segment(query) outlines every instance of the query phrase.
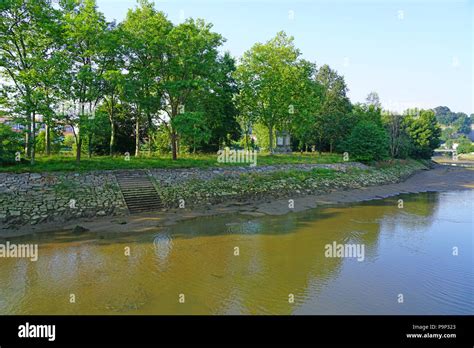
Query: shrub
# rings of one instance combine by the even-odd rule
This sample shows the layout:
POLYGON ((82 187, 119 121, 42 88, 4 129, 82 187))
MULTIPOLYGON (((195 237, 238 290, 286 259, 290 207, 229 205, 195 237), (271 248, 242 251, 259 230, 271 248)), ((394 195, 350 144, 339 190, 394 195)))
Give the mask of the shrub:
POLYGON ((345 141, 343 146, 344 150, 348 152, 351 157, 364 162, 377 161, 387 159, 389 156, 389 141, 387 133, 382 127, 375 123, 370 121, 361 121, 353 129, 349 138, 345 141))
POLYGON ((470 140, 471 139, 469 139, 465 137, 461 137, 455 142, 458 142, 457 152, 462 154, 463 152, 464 154, 474 152, 474 146, 470 140))
POLYGON ((0 164, 8 164, 15 163, 16 152, 22 152, 22 147, 23 139, 21 134, 16 132, 12 130, 10 126, 5 124, 0 124, 0 164))

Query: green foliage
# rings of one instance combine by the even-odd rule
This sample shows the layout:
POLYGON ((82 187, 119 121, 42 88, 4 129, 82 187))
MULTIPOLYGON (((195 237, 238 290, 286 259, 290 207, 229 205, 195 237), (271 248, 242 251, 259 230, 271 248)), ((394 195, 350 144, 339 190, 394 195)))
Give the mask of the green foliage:
POLYGON ((197 152, 196 151, 196 145, 204 142, 208 141, 211 135, 211 132, 207 126, 205 118, 203 113, 199 112, 186 112, 176 116, 173 120, 173 128, 176 129, 181 138, 184 142, 188 146, 193 149, 193 153, 197 152))
POLYGON ((75 140, 73 135, 69 134, 67 135, 66 135, 63 142, 63 146, 67 148, 72 150, 75 144, 75 140))
POLYGON ((465 134, 469 134, 471 130, 471 124, 472 120, 466 114, 462 113, 457 113, 457 118, 453 123, 453 127, 456 132, 465 134))
POLYGON ((349 153, 350 158, 355 158, 364 162, 379 161, 388 158, 389 152, 388 136, 385 130, 380 126, 373 122, 367 121, 362 121, 357 124, 352 131, 350 136, 343 144, 343 149, 349 153))
POLYGON ((455 142, 459 144, 457 148, 456 147, 457 152, 461 154, 465 154, 469 153, 474 152, 474 145, 471 141, 471 140, 464 136, 456 140, 455 142))
MULTIPOLYGON (((355 130, 383 138, 380 132, 382 125, 388 130, 391 156, 428 158, 439 143, 440 134, 435 119, 449 127, 443 133, 443 139, 448 140, 469 132, 472 119, 465 114, 452 112, 446 107, 436 107, 434 116, 427 111, 410 115, 405 122, 382 122, 380 97, 374 92, 369 93, 366 103, 352 106, 347 96, 348 88, 343 77, 327 65, 319 67, 303 59, 292 38, 281 32, 265 43, 258 43, 245 52, 238 67, 229 53, 220 54, 219 50, 226 39, 212 30, 212 24, 190 18, 179 24, 174 24, 148 0, 140 0, 121 23, 109 22, 98 9, 96 0, 64 0, 53 4, 48 0, 5 0, 0 3, 0 78, 9 82, 0 85, 0 105, 20 124, 24 125, 27 138, 25 151, 34 164, 35 151, 45 152, 45 133, 37 131, 45 125, 50 127, 53 152, 58 152, 61 138, 58 130, 65 125, 74 126, 76 137, 64 138, 64 145, 73 149, 79 162, 82 153, 98 154, 139 153, 140 149, 169 153, 170 147, 174 160, 179 150, 215 151, 223 146, 237 143, 243 132, 242 146, 252 146, 248 131, 252 128, 260 148, 272 150, 275 144, 275 131, 289 130, 295 148, 302 149, 317 144, 319 150, 341 149, 341 143, 367 155, 366 160, 385 157, 381 148, 372 153, 372 145, 368 140, 365 145, 354 137, 345 142, 345 137, 355 130), (90 118, 87 111, 95 110, 95 118, 90 118), (69 102, 75 108, 61 107, 69 102), (34 115, 43 117, 40 123, 34 115)), ((15 133, 12 142, 19 136, 15 133)))
POLYGON ((264 44, 257 43, 249 50, 245 52, 236 71, 235 76, 238 83, 239 93, 237 97, 237 102, 244 117, 243 122, 245 127, 256 122, 260 123, 268 129, 268 144, 271 152, 273 149, 273 134, 276 129, 285 130, 289 129, 295 118, 305 114, 305 104, 310 96, 307 92, 307 76, 314 68, 311 64, 301 59, 299 50, 294 46, 294 39, 279 31, 275 37, 264 44))
POLYGON ((343 137, 349 133, 353 122, 350 114, 352 106, 347 95, 348 89, 343 76, 339 75, 336 71, 332 69, 327 65, 323 65, 317 72, 315 77, 317 82, 323 86, 321 105, 317 112, 316 125, 317 142, 320 149, 324 146, 324 142, 328 145, 331 152, 343 139, 343 137))
POLYGON ((241 134, 240 126, 237 120, 238 111, 233 100, 234 95, 237 91, 236 83, 231 75, 235 70, 235 61, 227 52, 224 55, 217 58, 216 66, 216 70, 213 77, 210 81, 210 89, 200 89, 191 94, 186 105, 186 111, 197 112, 201 113, 204 122, 209 132, 209 137, 203 137, 198 143, 197 139, 193 146, 200 150, 215 152, 224 145, 230 145, 232 141, 238 140, 241 134))
MULTIPOLYGON (((61 146, 63 141, 64 140, 59 131, 60 130, 56 130, 52 129, 54 130, 50 130, 51 154, 57 154, 61 150, 61 146)), ((42 131, 41 130, 36 138, 36 149, 38 153, 40 153, 45 154, 47 145, 46 144, 46 132, 47 131, 43 130, 42 131)))
POLYGON ((382 125, 382 109, 374 106, 375 105, 362 104, 358 103, 353 106, 352 111, 353 122, 357 123, 363 121, 371 122, 376 124, 380 126, 382 125))
MULTIPOLYGON (((255 145, 262 151, 270 151, 268 132, 268 128, 262 124, 258 123, 255 123, 252 129, 252 133, 256 138, 256 140, 255 145)), ((275 131, 273 131, 273 138, 272 136, 273 142, 273 148, 276 144, 276 142, 275 131)))
POLYGON ((22 151, 22 146, 23 140, 21 134, 13 131, 8 125, 0 123, 0 164, 10 164, 15 163, 16 153, 22 151))
POLYGON ((440 144, 441 129, 437 123, 434 112, 430 110, 420 110, 419 116, 407 115, 404 119, 404 126, 406 134, 410 137, 413 147, 410 156, 417 158, 424 158, 426 159, 431 157, 434 149, 436 149, 440 144))
POLYGON ((99 110, 95 112, 93 116, 84 116, 81 121, 81 128, 85 142, 84 144, 87 149, 89 157, 94 153, 101 155, 109 153, 109 147, 110 125, 107 114, 99 110))

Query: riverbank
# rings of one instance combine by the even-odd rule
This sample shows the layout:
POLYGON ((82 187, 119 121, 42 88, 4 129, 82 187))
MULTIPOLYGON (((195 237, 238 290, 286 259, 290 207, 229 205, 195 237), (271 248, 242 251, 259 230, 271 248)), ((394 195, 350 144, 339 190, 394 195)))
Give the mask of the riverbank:
MULTIPOLYGON (((62 223, 46 223, 33 226, 16 226, 16 228, 0 229, 0 237, 10 237, 50 231, 74 231, 78 234, 82 231, 103 232, 141 232, 171 225, 183 220, 204 216, 232 213, 240 213, 248 216, 279 215, 300 211, 330 204, 347 203, 378 199, 405 193, 436 192, 469 189, 474 189, 474 173, 472 169, 441 166, 436 166, 430 170, 421 164, 407 163, 384 168, 374 168, 366 170, 356 168, 344 171, 332 171, 323 179, 319 170, 298 171, 299 179, 288 180, 289 172, 266 173, 270 176, 285 176, 277 179, 289 182, 286 190, 292 189, 292 195, 277 186, 273 196, 262 194, 263 188, 249 196, 238 199, 229 198, 222 202, 213 204, 208 202, 194 207, 185 204, 185 208, 172 208, 165 211, 133 215, 80 218, 62 223), (311 180, 311 175, 320 175, 317 183, 311 180), (314 187, 312 192, 304 192, 303 187, 314 187), (299 185, 301 189, 295 189, 294 185, 299 185), (308 180, 300 180, 304 176, 308 180)), ((181 185, 183 191, 189 191, 191 186, 181 185)), ((211 199, 215 199, 211 193, 217 190, 208 190, 211 199)), ((200 185, 200 181, 190 181, 195 185, 200 185)), ((263 175, 259 180, 269 179, 263 175)), ((232 180, 224 180, 228 185, 232 180)))
POLYGON ((289 195, 293 197, 303 195, 320 193, 337 188, 350 188, 394 182, 418 169, 425 168, 422 163, 414 161, 399 161, 385 164, 383 168, 370 167, 357 162, 350 162, 326 164, 292 164, 257 166, 243 166, 228 168, 149 169, 122 171, 91 171, 84 173, 55 172, 14 174, 10 173, 0 173, 0 230, 16 229, 22 226, 34 226, 49 223, 58 225, 83 218, 93 218, 107 216, 127 216, 129 212, 144 211, 165 211, 176 208, 184 209, 188 208, 197 209, 231 201, 259 201, 263 199, 275 199, 289 195), (135 179, 122 181, 123 175, 127 177, 140 175, 139 184, 135 179), (134 198, 127 203, 125 199, 130 197, 129 187, 134 198), (151 198, 156 202, 151 210, 149 204, 151 198), (148 192, 148 196, 142 195, 141 192, 148 192), (132 189, 138 185, 143 189, 132 189), (137 205, 138 209, 129 210, 137 205))

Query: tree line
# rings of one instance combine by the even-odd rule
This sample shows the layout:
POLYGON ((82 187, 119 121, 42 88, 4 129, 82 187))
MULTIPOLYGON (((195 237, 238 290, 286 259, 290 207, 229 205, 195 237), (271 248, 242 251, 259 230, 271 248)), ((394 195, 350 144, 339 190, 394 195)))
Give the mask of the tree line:
POLYGON ((3 146, 2 162, 20 147, 33 164, 38 150, 48 155, 58 151, 67 142, 74 148, 76 160, 80 162, 82 153, 101 155, 132 152, 137 156, 142 152, 169 152, 174 160, 183 152, 214 152, 224 146, 257 147, 273 152, 278 131, 288 131, 291 135, 293 150, 309 150, 347 152, 356 159, 371 161, 389 158, 428 157, 439 144, 440 130, 433 110, 409 110, 402 116, 383 111, 377 93, 370 93, 366 102, 353 105, 347 96, 348 88, 343 77, 327 65, 318 66, 314 63, 303 59, 292 38, 281 32, 267 42, 254 44, 238 61, 228 53, 220 52, 225 39, 203 20, 190 18, 179 24, 174 24, 148 0, 140 0, 136 8, 130 9, 122 23, 108 22, 98 10, 95 0, 61 0, 56 3, 46 0, 4 0, 0 5, 0 72, 3 80, 0 92, 0 102, 6 114, 24 127, 24 138, 1 124, 0 136, 3 146), (68 126, 73 134, 67 139, 62 139, 62 131, 68 126))

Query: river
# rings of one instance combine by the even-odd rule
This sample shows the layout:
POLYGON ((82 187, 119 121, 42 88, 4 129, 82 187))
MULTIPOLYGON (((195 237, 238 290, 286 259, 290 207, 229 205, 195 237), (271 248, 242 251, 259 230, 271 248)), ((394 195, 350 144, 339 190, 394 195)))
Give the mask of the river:
POLYGON ((237 214, 193 219, 151 232, 136 233, 94 233, 72 234, 68 232, 43 233, 9 239, 10 243, 38 243, 39 256, 36 262, 26 259, 0 258, 0 314, 474 314, 473 227, 474 190, 412 194, 354 204, 328 206, 282 216, 251 217, 237 214), (363 257, 327 257, 327 245, 363 245, 363 257))

